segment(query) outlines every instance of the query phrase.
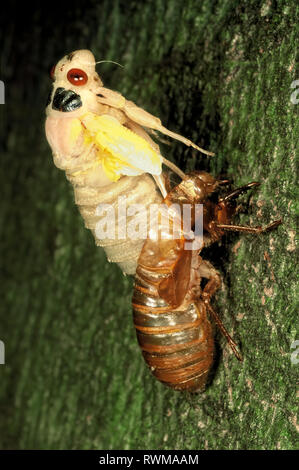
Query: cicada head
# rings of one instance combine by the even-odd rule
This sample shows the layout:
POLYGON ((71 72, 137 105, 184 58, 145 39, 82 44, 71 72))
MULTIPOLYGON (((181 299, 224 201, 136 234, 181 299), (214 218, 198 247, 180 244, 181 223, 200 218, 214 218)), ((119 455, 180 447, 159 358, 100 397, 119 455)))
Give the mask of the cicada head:
POLYGON ((67 55, 60 60, 51 70, 51 77, 53 81, 53 87, 48 100, 46 108, 46 113, 47 117, 45 125, 46 136, 54 155, 56 166, 63 169, 69 168, 71 159, 75 156, 81 155, 86 148, 83 133, 83 129, 80 118, 90 112, 97 113, 98 103, 96 97, 96 89, 102 86, 102 82, 95 70, 95 59, 93 54, 88 50, 78 50, 67 55))
POLYGON ((97 104, 95 98, 95 94, 94 90, 103 84, 95 69, 95 59, 93 54, 88 50, 77 50, 63 57, 56 65, 52 67, 50 75, 53 81, 53 88, 49 96, 46 109, 47 116, 52 116, 56 118, 60 117, 76 117, 85 112, 90 111, 96 111, 95 107, 97 104))

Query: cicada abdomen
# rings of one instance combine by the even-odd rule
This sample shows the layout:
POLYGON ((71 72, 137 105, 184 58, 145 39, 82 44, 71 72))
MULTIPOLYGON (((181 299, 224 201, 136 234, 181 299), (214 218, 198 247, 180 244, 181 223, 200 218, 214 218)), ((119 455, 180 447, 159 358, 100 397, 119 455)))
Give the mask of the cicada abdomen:
MULTIPOLYGON (((264 228, 245 227, 229 224, 236 209, 234 202, 235 198, 259 183, 250 183, 229 193, 215 203, 210 200, 210 195, 217 190, 222 181, 217 181, 210 174, 195 172, 188 176, 175 188, 170 192, 165 200, 167 207, 171 204, 191 204, 194 218, 194 204, 202 204, 203 210, 202 226, 203 232, 203 242, 200 248, 185 250, 185 232, 182 224, 177 238, 170 239, 165 236, 163 217, 159 219, 159 226, 154 238, 146 240, 138 260, 133 297, 133 317, 139 343, 145 360, 155 377, 164 384, 177 390, 200 391, 205 388, 213 361, 214 340, 209 316, 213 319, 228 341, 237 358, 242 360, 235 343, 226 330, 210 302, 212 296, 221 285, 220 276, 210 263, 202 259, 200 255, 201 249, 220 239, 226 230, 232 230, 259 233, 274 229, 282 221, 277 221, 264 228), (202 285, 203 277, 209 281, 202 285)), ((177 217, 172 215, 172 221, 177 217)))
POLYGON ((176 307, 162 300, 156 285, 163 279, 163 273, 149 271, 149 266, 141 267, 139 263, 136 274, 133 300, 134 322, 137 333, 137 337, 145 360, 155 377, 164 384, 177 390, 196 391, 202 390, 205 386, 211 366, 213 362, 214 344, 212 329, 210 322, 207 316, 207 310, 205 305, 201 300, 196 301, 191 299, 176 307))
MULTIPOLYGON (((133 177, 125 176, 118 181, 108 186, 96 188, 92 187, 74 185, 75 200, 84 219, 86 227, 90 229, 94 235, 97 246, 101 246, 105 251, 108 261, 113 262, 118 264, 124 273, 129 274, 135 274, 138 258, 145 240, 140 238, 133 239, 129 237, 120 238, 116 235, 122 230, 123 219, 116 217, 115 224, 115 237, 110 239, 108 237, 100 238, 96 229, 99 218, 97 215, 97 208, 101 205, 111 205, 117 215, 119 212, 119 202, 123 196, 129 205, 142 204, 148 216, 152 205, 161 202, 161 196, 157 189, 154 180, 147 174, 133 177)), ((126 225, 129 225, 134 216, 126 215, 126 225)))
POLYGON ((121 94, 105 88, 95 69, 95 60, 93 54, 86 50, 79 50, 65 56, 52 69, 53 89, 49 97, 46 110, 46 135, 53 152, 54 163, 59 168, 65 170, 67 177, 74 187, 75 197, 86 226, 93 231, 98 245, 103 246, 109 260, 118 263, 125 273, 134 274, 138 258, 144 239, 133 239, 129 237, 118 236, 118 229, 116 225, 114 236, 103 238, 97 235, 96 226, 99 217, 97 209, 102 204, 109 204, 117 210, 118 197, 127 196, 127 206, 142 203, 146 214, 151 205, 162 201, 161 193, 166 197, 166 191, 162 173, 162 163, 169 166, 182 176, 183 174, 179 169, 162 157, 158 146, 150 137, 146 130, 159 131, 188 145, 207 153, 185 138, 166 129, 158 119, 124 98, 121 94))

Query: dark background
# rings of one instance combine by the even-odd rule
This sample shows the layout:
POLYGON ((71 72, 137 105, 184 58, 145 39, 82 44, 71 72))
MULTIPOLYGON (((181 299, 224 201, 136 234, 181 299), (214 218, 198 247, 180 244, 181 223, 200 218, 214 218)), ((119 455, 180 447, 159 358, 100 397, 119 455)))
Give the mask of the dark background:
POLYGON ((294 448, 297 425, 295 412, 296 374, 299 366, 291 363, 291 343, 299 337, 295 327, 297 319, 295 236, 296 184, 297 169, 295 152, 299 135, 298 106, 291 103, 291 83, 299 77, 297 65, 299 5, 297 1, 212 1, 208 0, 80 1, 68 2, 25 2, 22 11, 20 2, 10 1, 1 14, 0 45, 0 78, 5 84, 6 103, 0 107, 1 157, 1 296, 0 337, 6 348, 6 365, 0 367, 0 449, 73 449, 285 449, 294 448), (263 184, 248 199, 247 213, 240 217, 241 222, 259 225, 281 217, 284 223, 277 231, 260 237, 232 235, 207 254, 223 274, 224 286, 213 303, 242 349, 244 362, 238 363, 217 333, 217 358, 210 387, 201 396, 173 392, 154 380, 144 363, 136 341, 131 315, 132 279, 123 276, 117 266, 110 265, 84 226, 73 200, 72 190, 63 173, 55 168, 44 133, 44 109, 50 86, 49 69, 65 54, 80 48, 91 48, 97 60, 112 59, 124 65, 124 69, 111 64, 101 64, 97 68, 106 86, 120 92, 160 118, 167 127, 216 152, 216 158, 204 157, 179 143, 162 147, 164 154, 185 170, 199 168, 227 176, 238 186, 257 179, 263 184))

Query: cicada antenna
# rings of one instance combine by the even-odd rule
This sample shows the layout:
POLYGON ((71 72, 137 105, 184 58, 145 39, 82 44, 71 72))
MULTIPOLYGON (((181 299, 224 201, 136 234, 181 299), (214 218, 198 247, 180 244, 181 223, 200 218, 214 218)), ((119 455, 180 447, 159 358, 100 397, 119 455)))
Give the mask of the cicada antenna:
POLYGON ((114 61, 110 60, 101 60, 103 61, 98 61, 94 63, 95 65, 103 63, 112 63, 121 67, 124 68, 124 66, 114 61))

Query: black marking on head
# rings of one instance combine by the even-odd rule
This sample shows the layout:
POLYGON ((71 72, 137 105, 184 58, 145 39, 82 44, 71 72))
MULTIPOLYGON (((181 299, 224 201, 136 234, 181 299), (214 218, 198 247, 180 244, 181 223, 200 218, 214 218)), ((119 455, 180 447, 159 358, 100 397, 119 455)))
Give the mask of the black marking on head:
POLYGON ((81 97, 73 91, 71 90, 65 90, 64 88, 60 87, 56 89, 53 99, 52 106, 53 109, 56 110, 63 112, 70 112, 81 107, 82 105, 81 97))
POLYGON ((67 60, 71 61, 73 59, 74 55, 74 53, 70 53, 66 56, 67 60))

